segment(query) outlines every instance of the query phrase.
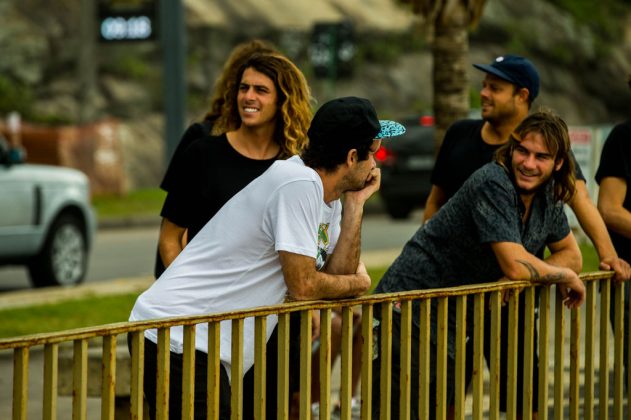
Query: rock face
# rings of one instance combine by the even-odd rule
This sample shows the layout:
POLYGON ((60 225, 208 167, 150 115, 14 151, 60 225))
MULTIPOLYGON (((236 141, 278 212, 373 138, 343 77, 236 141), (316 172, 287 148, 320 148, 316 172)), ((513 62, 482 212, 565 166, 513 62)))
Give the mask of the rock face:
MULTIPOLYGON (((188 122, 193 121, 204 113, 209 92, 231 48, 248 37, 268 38, 298 64, 308 79, 318 104, 336 96, 353 95, 368 97, 373 101, 381 116, 393 118, 432 112, 432 59, 430 46, 422 38, 422 24, 392 0, 323 0, 317 11, 310 0, 185 0, 187 24, 187 54, 188 122), (346 18, 354 23, 356 52, 352 78, 333 81, 316 78, 309 57, 312 24, 317 21, 335 21, 346 18), (284 13, 271 13, 281 8, 284 13)), ((164 169, 164 132, 161 53, 158 43, 120 44, 95 44, 90 53, 96 72, 91 79, 78 72, 82 39, 77 24, 81 19, 80 0, 0 0, 0 43, 3 47, 0 57, 0 117, 11 109, 19 109, 27 118, 48 122, 77 123, 83 110, 89 107, 94 120, 115 116, 120 122, 119 139, 123 152, 128 188, 157 186, 164 169)), ((529 56, 541 71, 542 87, 537 104, 554 109, 573 125, 611 123, 631 115, 631 92, 624 83, 631 70, 631 5, 620 17, 618 42, 603 43, 589 28, 576 22, 572 16, 543 0, 488 0, 481 24, 470 34, 470 62, 487 63, 498 55, 508 52, 529 56)), ((482 73, 470 66, 471 97, 475 98, 480 87, 482 73)))

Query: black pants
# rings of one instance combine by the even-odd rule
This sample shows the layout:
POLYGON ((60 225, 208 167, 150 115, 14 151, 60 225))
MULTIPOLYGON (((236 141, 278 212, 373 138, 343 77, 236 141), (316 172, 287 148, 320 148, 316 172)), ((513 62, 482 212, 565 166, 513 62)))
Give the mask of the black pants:
MULTIPOLYGON (((506 352, 508 348, 508 338, 509 332, 508 328, 509 306, 505 305, 501 307, 500 366, 500 371, 499 402, 500 412, 506 412, 507 406, 508 357, 506 352)), ((520 293, 518 301, 517 352, 517 395, 516 408, 520 414, 523 406, 524 349, 525 331, 525 293, 520 293)), ((532 393, 532 409, 535 413, 538 409, 539 360, 538 355, 538 334, 536 329, 533 333, 533 350, 532 393)), ((485 312, 484 331, 484 355, 488 366, 491 360, 491 313, 489 309, 485 312)), ((467 343, 466 350, 466 363, 465 367, 466 385, 470 384, 473 374, 473 356, 474 340, 470 339, 467 343)), ((536 325, 538 318, 537 312, 534 319, 536 325)), ((538 303, 538 290, 535 299, 538 303)), ((468 330, 473 332, 473 327, 468 330)), ((472 326, 473 322, 469 320, 472 326)))
MULTIPOLYGON (((400 395, 400 360, 401 318, 399 313, 394 311, 392 315, 392 336, 391 361, 390 365, 391 373, 390 379, 391 383, 391 398, 390 411, 392 419, 398 419, 400 415, 399 399, 400 395)), ((419 384, 420 371, 419 366, 419 329, 413 322, 411 338, 410 407, 411 419, 419 419, 418 406, 419 384)), ((373 328, 373 334, 375 342, 373 349, 375 353, 373 361, 372 406, 372 419, 380 419, 380 392, 381 376, 380 369, 381 359, 379 355, 381 343, 381 324, 373 328)), ((436 344, 430 343, 430 354, 429 419, 436 419, 436 368, 436 344)), ((455 360, 447 355, 447 405, 452 404, 455 388, 455 360)), ((380 305, 375 305, 375 319, 380 321, 380 305)))
MULTIPOLYGON (((277 396, 278 382, 277 378, 278 354, 278 331, 276 327, 266 345, 266 419, 275 419, 277 411, 277 396)), ((149 407, 149 414, 151 419, 156 419, 157 361, 157 345, 152 341, 145 338, 144 377, 144 394, 149 407)), ((181 419, 182 403, 183 354, 170 352, 169 412, 169 419, 177 420, 181 419)), ((195 382, 194 411, 195 419, 205 420, 207 412, 207 353, 196 350, 195 359, 195 382)), ((299 371, 300 367, 299 348, 299 338, 300 330, 299 313, 293 313, 290 317, 290 356, 289 389, 290 395, 299 390, 299 371)), ((254 419, 254 366, 245 373, 243 380, 243 402, 242 409, 243 419, 254 419)), ((220 419, 230 420, 231 387, 224 365, 220 365, 220 387, 219 391, 220 419)), ((128 342, 131 354, 130 336, 128 334, 128 342)))

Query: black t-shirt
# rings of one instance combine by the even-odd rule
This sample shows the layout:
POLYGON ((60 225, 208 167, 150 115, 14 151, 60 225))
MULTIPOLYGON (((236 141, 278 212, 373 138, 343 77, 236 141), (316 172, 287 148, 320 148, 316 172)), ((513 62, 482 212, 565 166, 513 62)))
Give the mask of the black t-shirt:
MULTIPOLYGON (((626 210, 631 210, 631 119, 615 126, 607 138, 603 147, 599 166, 595 178, 599 185, 604 177, 612 177, 623 178, 627 185, 627 191, 624 199, 623 206, 626 210)), ((615 248, 620 257, 631 262, 631 239, 625 237, 611 230, 608 230, 615 248)))
POLYGON ((161 212, 161 216, 167 218, 174 223, 188 229, 188 240, 190 241, 224 204, 254 179, 263 173, 277 158, 262 160, 251 159, 240 154, 231 146, 225 134, 217 137, 210 136, 193 141, 182 155, 177 176, 172 177, 173 183, 170 188, 161 212))
POLYGON ((160 184, 160 188, 167 192, 178 185, 178 174, 181 172, 178 167, 182 162, 182 157, 185 151, 192 142, 198 139, 207 137, 212 127, 212 121, 204 120, 203 122, 191 124, 186 130, 182 136, 176 148, 170 161, 162 181, 160 184))
MULTIPOLYGON (((431 178, 431 183, 442 188, 446 194, 447 199, 451 198, 460 188, 473 172, 493 160, 493 155, 500 145, 490 145, 482 139, 481 133, 484 120, 473 120, 468 119, 457 121, 450 126, 446 133, 435 163, 431 178)), ((576 177, 581 180, 586 180, 578 164, 576 164, 576 177)))

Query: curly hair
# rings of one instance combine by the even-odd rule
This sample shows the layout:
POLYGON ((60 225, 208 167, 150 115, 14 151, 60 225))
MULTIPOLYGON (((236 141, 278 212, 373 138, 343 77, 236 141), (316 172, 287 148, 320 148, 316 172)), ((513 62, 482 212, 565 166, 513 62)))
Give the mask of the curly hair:
POLYGON ((254 39, 249 41, 239 44, 233 49, 225 63, 221 74, 215 82, 212 96, 210 100, 210 106, 208 111, 204 117, 205 120, 214 121, 219 118, 225 101, 224 98, 226 91, 230 90, 232 85, 236 82, 236 75, 243 63, 254 54, 259 53, 264 53, 269 54, 278 52, 274 46, 266 40, 254 39))
POLYGON ((576 189, 575 164, 571 151, 571 145, 567 126, 563 119, 549 111, 540 111, 530 115, 524 120, 520 124, 511 135, 508 143, 499 148, 496 152, 494 158, 498 163, 511 173, 513 150, 529 133, 538 133, 543 137, 545 145, 550 153, 554 158, 555 165, 563 159, 563 164, 559 170, 555 170, 552 175, 554 191, 553 192, 555 201, 569 202, 574 196, 576 189))
POLYGON ((276 117, 276 127, 274 139, 281 147, 280 158, 286 158, 299 153, 305 148, 308 143, 307 131, 312 117, 311 92, 305 77, 295 64, 283 55, 276 53, 262 54, 258 53, 253 55, 241 65, 234 80, 224 94, 224 102, 220 116, 216 121, 213 133, 217 130, 221 133, 238 129, 241 124, 237 101, 239 84, 246 69, 251 68, 269 77, 274 83, 277 92, 278 110, 276 117))

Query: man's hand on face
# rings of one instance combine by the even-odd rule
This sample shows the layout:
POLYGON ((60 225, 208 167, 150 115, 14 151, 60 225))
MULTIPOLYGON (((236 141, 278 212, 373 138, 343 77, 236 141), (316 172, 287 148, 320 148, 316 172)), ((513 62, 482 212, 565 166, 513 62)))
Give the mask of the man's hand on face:
POLYGON ((380 168, 373 168, 371 171, 363 188, 359 190, 355 191, 347 191, 345 194, 345 203, 353 202, 357 204, 362 205, 380 188, 381 177, 381 173, 380 168))
POLYGON ((608 257, 610 258, 605 258, 600 261, 599 268, 607 271, 611 270, 615 272, 614 279, 616 281, 626 281, 630 279, 631 275, 631 268, 628 262, 620 258, 614 257, 608 257))

